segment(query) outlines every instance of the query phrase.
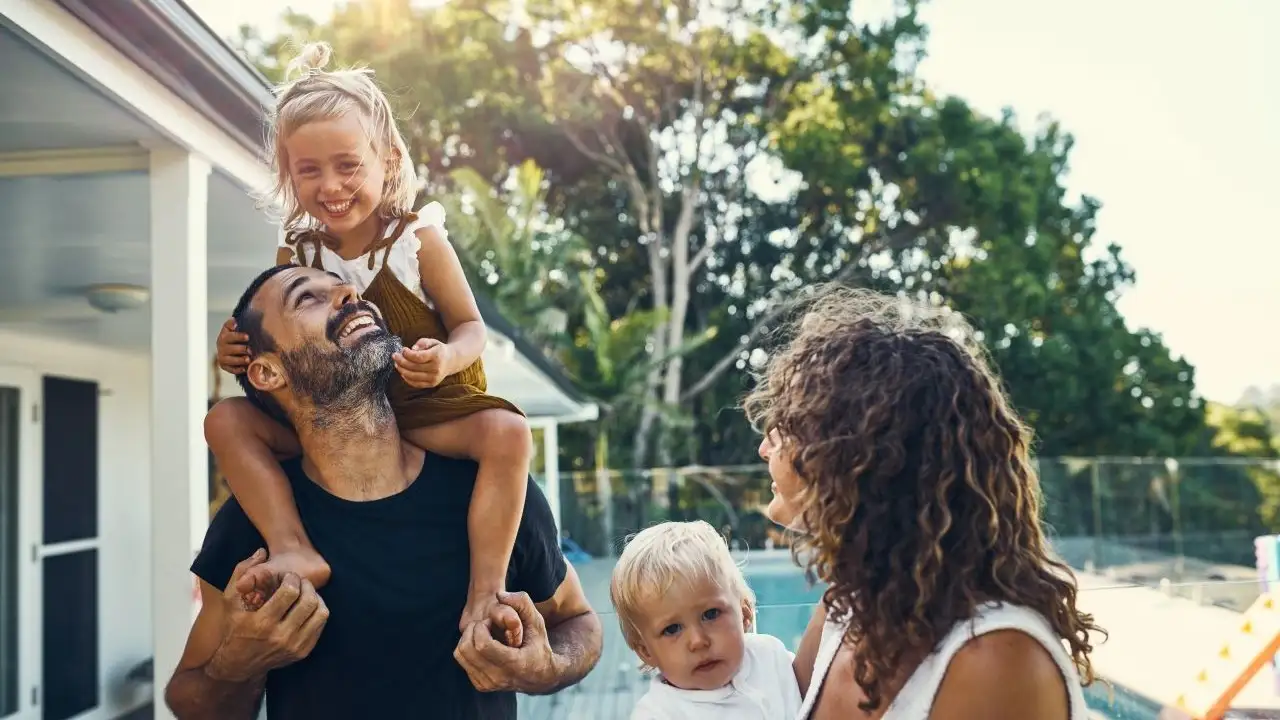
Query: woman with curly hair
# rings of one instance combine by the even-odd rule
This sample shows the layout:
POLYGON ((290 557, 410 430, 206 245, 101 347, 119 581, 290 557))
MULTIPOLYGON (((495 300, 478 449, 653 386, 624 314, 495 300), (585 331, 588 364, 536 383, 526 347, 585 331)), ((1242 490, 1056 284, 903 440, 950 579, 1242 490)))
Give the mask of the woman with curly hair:
POLYGON ((744 406, 764 438, 760 448, 774 482, 769 518, 800 533, 792 552, 811 577, 829 584, 798 650, 794 668, 806 697, 800 719, 967 720, 1088 720, 1081 684, 1092 682, 1090 633, 1100 629, 1076 607, 1077 587, 1068 567, 1052 558, 1040 525, 1040 488, 1028 454, 1030 432, 1011 408, 968 325, 948 310, 838 287, 824 291, 802 309, 787 345, 773 354, 766 371, 744 406))

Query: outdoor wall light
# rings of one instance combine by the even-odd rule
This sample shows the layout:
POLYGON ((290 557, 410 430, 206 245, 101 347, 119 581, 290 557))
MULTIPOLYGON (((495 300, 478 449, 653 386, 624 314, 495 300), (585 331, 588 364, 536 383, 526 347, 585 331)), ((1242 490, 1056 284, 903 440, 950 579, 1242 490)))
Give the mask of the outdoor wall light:
POLYGON ((85 289, 85 296, 91 306, 104 313, 116 313, 122 311, 133 310, 146 305, 149 299, 149 292, 148 288, 136 285, 117 283, 106 283, 93 285, 85 289))

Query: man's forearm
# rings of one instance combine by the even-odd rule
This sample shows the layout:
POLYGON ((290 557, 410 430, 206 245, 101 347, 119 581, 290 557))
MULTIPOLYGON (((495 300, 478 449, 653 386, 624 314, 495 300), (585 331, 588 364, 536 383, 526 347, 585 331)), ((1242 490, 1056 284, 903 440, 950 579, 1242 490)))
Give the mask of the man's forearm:
POLYGON ((243 681, 231 681, 218 679, 208 673, 206 666, 176 673, 170 681, 165 694, 166 703, 173 714, 180 720, 252 720, 257 714, 266 679, 261 677, 243 681))
POLYGON ((601 656, 602 642, 602 627, 598 616, 593 612, 588 612, 557 624, 546 632, 553 652, 556 664, 554 679, 549 687, 539 689, 528 694, 551 694, 580 682, 595 666, 601 656))

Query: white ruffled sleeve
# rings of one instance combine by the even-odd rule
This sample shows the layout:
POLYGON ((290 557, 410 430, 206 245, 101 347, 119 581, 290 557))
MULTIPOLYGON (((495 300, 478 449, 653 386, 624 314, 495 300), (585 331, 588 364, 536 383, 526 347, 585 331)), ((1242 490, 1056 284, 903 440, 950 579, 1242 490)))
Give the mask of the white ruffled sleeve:
POLYGON ((287 241, 287 232, 283 223, 277 223, 278 234, 278 241, 277 246, 282 247, 293 248, 287 241))
POLYGON ((412 252, 415 256, 422 245, 416 236, 417 230, 429 227, 434 227, 444 240, 448 240, 448 232, 445 225, 446 213, 444 206, 437 201, 432 201, 416 212, 417 219, 406 228, 405 234, 410 237, 405 238, 406 244, 411 245, 412 252))
POLYGON ((418 254, 421 249, 421 241, 416 234, 417 230, 428 227, 434 227, 446 241, 448 236, 445 226, 445 208, 440 202, 432 201, 418 211, 416 220, 408 225, 394 244, 387 261, 388 267, 405 286, 412 290, 430 306, 430 302, 421 286, 421 277, 418 258, 418 254))

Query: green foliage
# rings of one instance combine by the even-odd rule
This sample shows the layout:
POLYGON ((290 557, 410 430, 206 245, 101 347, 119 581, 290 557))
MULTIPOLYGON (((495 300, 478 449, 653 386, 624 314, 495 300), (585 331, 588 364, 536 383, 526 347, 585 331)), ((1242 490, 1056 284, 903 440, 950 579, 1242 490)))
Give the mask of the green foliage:
MULTIPOLYGON (((368 0, 342 5, 329 24, 289 15, 290 41, 261 39, 246 29, 236 41, 269 78, 280 79, 291 47, 320 37, 333 43, 340 64, 367 63, 391 91, 415 158, 427 170, 427 194, 449 205, 451 237, 463 251, 474 284, 563 361, 585 389, 607 404, 608 452, 627 459, 647 407, 667 432, 675 461, 730 465, 754 460, 755 437, 734 407, 749 381, 745 372, 764 356, 779 304, 819 282, 845 282, 951 305, 979 328, 1019 410, 1035 425, 1041 455, 1178 455, 1238 450, 1212 444, 1190 364, 1171 354, 1157 333, 1127 326, 1115 302, 1135 278, 1116 246, 1098 247, 1094 237, 1099 201, 1069 196, 1064 186, 1073 139, 1050 118, 1025 131, 1010 112, 996 119, 974 112, 962 99, 936 96, 915 74, 926 36, 914 2, 898 1, 888 20, 858 24, 845 2, 640 3, 611 0, 530 0, 519 5, 465 0, 427 7, 404 0, 368 0), (677 403, 659 404, 652 381, 675 360, 677 403), (687 307, 672 302, 680 251, 690 267, 687 307), (674 323, 680 331, 674 350, 665 342, 674 323)), ((596 454, 592 431, 565 429, 566 468, 592 467, 596 454)))
POLYGON ((545 202, 546 184, 543 172, 528 160, 512 170, 501 188, 496 188, 471 168, 459 168, 449 172, 450 187, 437 196, 446 207, 450 230, 476 291, 489 295, 508 317, 541 341, 555 347, 564 335, 568 323, 566 308, 580 307, 585 297, 581 279, 592 267, 589 244, 548 213, 545 202))

